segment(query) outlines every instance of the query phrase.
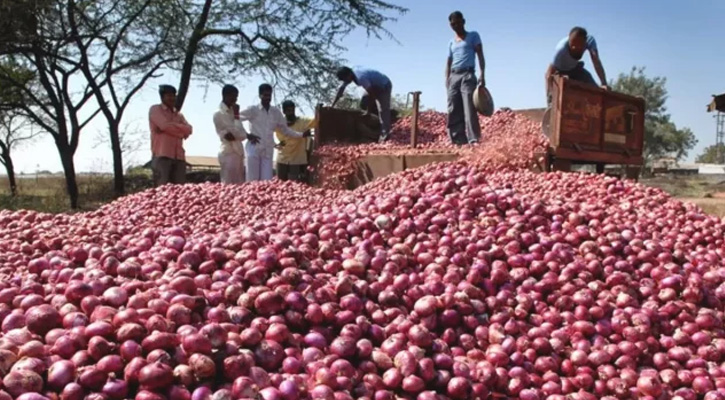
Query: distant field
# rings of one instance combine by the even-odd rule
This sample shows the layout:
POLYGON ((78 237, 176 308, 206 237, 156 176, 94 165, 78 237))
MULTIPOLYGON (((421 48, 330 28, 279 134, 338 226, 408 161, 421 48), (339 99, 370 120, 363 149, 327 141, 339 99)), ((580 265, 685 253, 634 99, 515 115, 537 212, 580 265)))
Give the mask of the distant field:
MULTIPOLYGON (((66 193, 65 180, 61 175, 42 175, 37 177, 29 175, 24 175, 17 178, 18 195, 14 197, 10 195, 10 189, 6 177, 2 177, 0 184, 0 209, 28 209, 54 213, 70 211, 68 197, 66 193)), ((77 176, 81 211, 93 210, 114 199, 112 176, 103 174, 93 175, 91 173, 77 176)), ((127 193, 133 193, 151 187, 150 177, 142 173, 128 176, 126 181, 127 193)))
MULTIPOLYGON (((70 211, 63 177, 58 175, 42 175, 38 177, 27 175, 18 180, 19 196, 11 197, 6 177, 0 177, 0 209, 29 209, 54 213, 70 211)), ((680 200, 694 203, 710 214, 725 217, 725 177, 711 177, 694 176, 690 177, 660 177, 643 179, 639 181, 646 185, 660 188, 680 200)), ((112 186, 112 176, 101 174, 96 175, 79 175, 78 181, 82 211, 92 210, 115 199, 112 186)), ((148 170, 135 171, 127 177, 127 193, 133 193, 150 188, 152 184, 148 170)), ((194 172, 189 174, 188 181, 199 182, 207 180, 218 181, 218 172, 211 171, 207 172, 194 172)))

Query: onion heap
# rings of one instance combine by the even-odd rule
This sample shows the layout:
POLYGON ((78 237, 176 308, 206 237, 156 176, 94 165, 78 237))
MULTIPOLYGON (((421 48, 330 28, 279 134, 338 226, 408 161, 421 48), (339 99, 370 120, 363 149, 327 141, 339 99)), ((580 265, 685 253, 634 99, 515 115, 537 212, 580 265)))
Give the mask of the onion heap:
POLYGON ((660 190, 604 176, 575 173, 532 173, 519 167, 532 154, 514 138, 470 147, 470 156, 455 162, 433 164, 386 177, 352 191, 313 189, 294 183, 269 182, 230 186, 214 184, 167 186, 119 199, 94 212, 69 215, 0 210, 0 400, 97 400, 356 399, 370 400, 523 399, 725 399, 725 331, 722 306, 725 300, 724 221, 673 199, 660 190), (491 156, 508 153, 507 160, 491 156))
POLYGON ((405 117, 396 122, 392 128, 389 140, 384 143, 352 144, 344 144, 336 142, 327 143, 316 148, 314 153, 318 161, 317 166, 308 167, 317 174, 319 186, 331 189, 345 189, 355 172, 355 162, 368 155, 437 154, 455 154, 464 159, 473 158, 477 163, 486 162, 510 168, 527 168, 538 162, 548 146, 548 139, 541 134, 541 127, 529 119, 510 111, 497 111, 492 117, 478 116, 481 127, 481 144, 471 146, 460 146, 451 144, 447 131, 447 114, 434 111, 420 112, 418 122, 418 146, 415 150, 410 148, 412 117, 405 117))

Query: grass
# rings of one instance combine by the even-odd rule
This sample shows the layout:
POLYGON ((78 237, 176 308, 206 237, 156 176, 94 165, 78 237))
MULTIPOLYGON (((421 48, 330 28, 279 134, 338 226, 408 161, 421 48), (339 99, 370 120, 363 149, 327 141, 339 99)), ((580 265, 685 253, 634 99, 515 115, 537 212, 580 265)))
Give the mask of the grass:
MULTIPOLYGON (((6 179, 0 186, 0 209, 9 209, 14 210, 27 209, 53 213, 93 210, 106 203, 113 201, 116 197, 113 190, 113 179, 111 175, 101 174, 86 174, 77 176, 79 194, 80 210, 71 210, 69 206, 69 200, 66 190, 64 177, 60 175, 33 177, 24 176, 17 179, 18 191, 17 196, 12 196, 6 179)), ((150 175, 142 173, 134 173, 126 177, 127 193, 133 193, 152 187, 150 175)))

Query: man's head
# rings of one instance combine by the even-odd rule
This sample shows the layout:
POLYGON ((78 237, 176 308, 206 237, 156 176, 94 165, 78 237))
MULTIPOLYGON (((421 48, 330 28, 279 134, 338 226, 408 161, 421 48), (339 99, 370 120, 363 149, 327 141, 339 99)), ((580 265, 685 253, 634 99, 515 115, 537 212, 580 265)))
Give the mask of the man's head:
POLYGON ((349 83, 353 81, 355 77, 354 73, 351 68, 347 67, 343 67, 339 68, 336 74, 337 78, 342 81, 346 83, 349 83))
POLYGON ((586 49, 587 40, 588 36, 586 29, 577 26, 571 29, 568 40, 569 48, 570 55, 576 59, 581 59, 586 49))
POLYGON ((161 99, 161 103, 167 107, 171 109, 175 108, 176 99, 176 95, 177 91, 173 86, 169 85, 159 85, 159 94, 161 99))
POLYGON ((465 32, 465 20, 462 13, 459 11, 453 11, 449 16, 449 22, 452 30, 458 34, 461 34, 465 32))
POLYGON ((293 122, 297 119, 296 118, 295 112, 296 106, 294 102, 290 100, 285 100, 282 104, 282 109, 283 113, 288 121, 293 122))
POLYGON ((266 83, 259 85, 259 90, 258 90, 262 105, 265 107, 269 107, 271 101, 273 89, 271 85, 266 83))
POLYGON ((237 103, 238 96, 239 91, 235 86, 231 85, 224 85, 222 89, 222 100, 224 104, 230 107, 237 103))

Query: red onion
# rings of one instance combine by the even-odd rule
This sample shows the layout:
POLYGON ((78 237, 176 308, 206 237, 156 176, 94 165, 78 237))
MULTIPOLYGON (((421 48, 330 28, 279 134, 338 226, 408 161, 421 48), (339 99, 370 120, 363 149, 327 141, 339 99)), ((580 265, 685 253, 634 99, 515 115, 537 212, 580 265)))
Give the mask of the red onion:
POLYGON ((47 384, 51 389, 60 391, 67 385, 75 380, 76 374, 76 367, 72 362, 63 360, 53 363, 49 368, 47 374, 47 384))
POLYGON ((9 372, 3 379, 3 388, 12 396, 17 397, 24 393, 40 392, 43 387, 43 381, 41 376, 34 372, 29 370, 18 370, 9 372))
POLYGON ((138 381, 141 386, 149 390, 156 390, 165 388, 171 385, 174 378, 172 369, 168 366, 159 362, 154 362, 156 363, 149 364, 141 368, 138 373, 138 381))

